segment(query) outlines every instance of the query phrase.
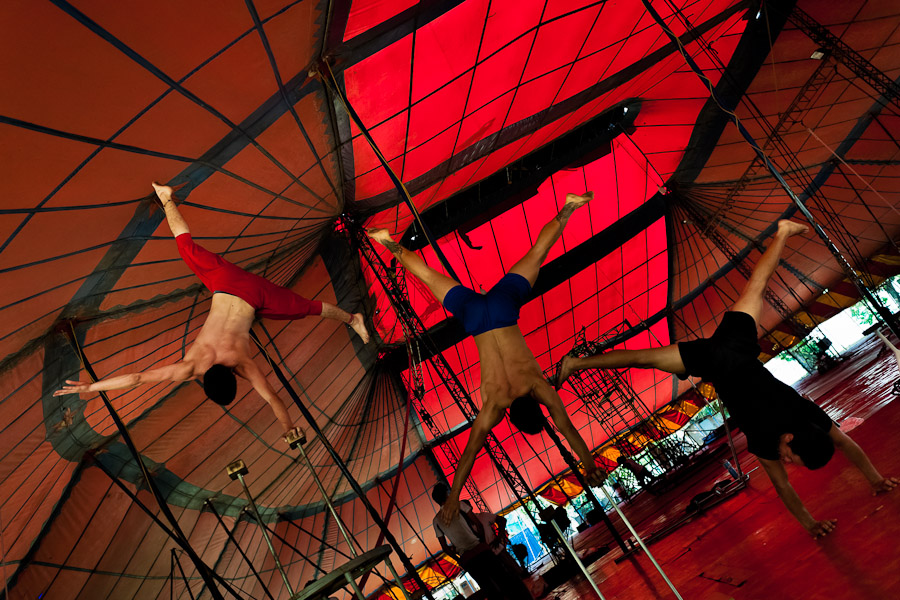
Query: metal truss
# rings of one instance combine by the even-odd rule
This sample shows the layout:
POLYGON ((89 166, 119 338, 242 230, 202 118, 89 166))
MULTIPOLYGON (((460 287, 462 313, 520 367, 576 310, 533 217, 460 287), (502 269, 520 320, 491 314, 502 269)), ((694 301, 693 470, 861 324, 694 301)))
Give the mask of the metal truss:
POLYGON ((805 12, 795 4, 787 19, 795 26, 802 31, 831 56, 846 67, 869 85, 889 102, 900 107, 900 86, 869 61, 805 12))

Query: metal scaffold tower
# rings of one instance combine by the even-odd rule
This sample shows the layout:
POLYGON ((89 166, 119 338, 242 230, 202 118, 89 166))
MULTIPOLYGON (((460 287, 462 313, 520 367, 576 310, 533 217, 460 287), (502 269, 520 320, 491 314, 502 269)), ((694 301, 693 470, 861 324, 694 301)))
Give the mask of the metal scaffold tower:
MULTIPOLYGON (((632 435, 645 437, 656 441, 646 445, 647 451, 662 470, 667 472, 686 461, 686 455, 679 443, 660 433, 670 430, 659 417, 647 408, 622 373, 614 369, 588 369, 574 373, 568 381, 583 404, 579 409, 599 423, 609 439, 624 455, 631 456, 637 452, 626 439, 632 435)), ((584 330, 577 333, 571 354, 581 358, 602 353, 632 327, 626 320, 595 340, 585 340, 584 330)))

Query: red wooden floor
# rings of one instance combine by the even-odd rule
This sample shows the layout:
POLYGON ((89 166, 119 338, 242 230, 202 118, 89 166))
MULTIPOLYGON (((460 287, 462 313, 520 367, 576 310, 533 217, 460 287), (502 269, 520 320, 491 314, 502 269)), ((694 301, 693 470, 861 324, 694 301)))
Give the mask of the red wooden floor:
MULTIPOLYGON (((828 466, 816 471, 788 467, 791 481, 814 517, 838 519, 837 529, 824 539, 813 540, 787 512, 761 468, 752 472, 748 488, 649 547, 684 599, 781 600, 843 599, 866 600, 900 599, 900 490, 873 498, 867 482, 839 452, 828 466)), ((873 336, 855 347, 841 366, 826 375, 811 377, 799 387, 814 398, 839 422, 847 418, 864 419, 850 434, 863 448, 883 474, 900 475, 900 401, 895 401, 889 390, 900 375, 893 354, 883 352, 880 341, 873 336)), ((645 555, 615 563, 620 552, 614 551, 589 567, 606 599, 675 598, 645 555)), ((726 476, 720 464, 713 464, 687 484, 658 498, 639 496, 623 509, 643 535, 658 528, 660 523, 681 513, 689 498, 726 476)), ((572 599, 596 597, 582 578, 578 578, 553 590, 548 598, 572 599)), ((583 549, 609 541, 601 525, 578 536, 576 546, 583 549)), ((739 435, 740 463, 748 470, 757 466, 739 435)))

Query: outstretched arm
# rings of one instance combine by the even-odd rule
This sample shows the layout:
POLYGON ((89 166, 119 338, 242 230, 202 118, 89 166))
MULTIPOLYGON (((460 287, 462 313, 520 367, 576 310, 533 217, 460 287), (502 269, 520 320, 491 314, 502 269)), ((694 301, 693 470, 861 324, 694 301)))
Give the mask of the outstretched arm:
POLYGON ((167 222, 174 237, 190 232, 187 224, 177 208, 175 201, 174 192, 173 188, 169 186, 162 186, 153 181, 152 185, 163 206, 167 222))
POLYGON ((837 448, 856 466, 869 482, 873 489, 873 494, 890 491, 896 487, 900 481, 893 477, 883 477, 876 469, 860 446, 836 426, 832 424, 829 435, 837 448))
POLYGON ((601 485, 604 479, 603 474, 596 466, 593 456, 583 438, 573 424, 557 392, 546 381, 542 380, 531 390, 534 397, 546 406, 551 418, 559 431, 563 434, 573 451, 578 455, 584 466, 586 481, 593 486, 601 485))
POLYGON ((780 498, 791 513, 812 536, 817 537, 826 535, 832 531, 836 525, 836 520, 831 519, 818 521, 810 514, 789 482, 786 470, 780 461, 757 458, 772 482, 780 498))
POLYGON ((485 400, 481 411, 476 418, 471 429, 469 439, 458 464, 449 496, 441 510, 441 520, 446 526, 459 514, 459 496, 467 478, 471 472, 478 452, 483 448, 487 436, 491 429, 498 424, 502 417, 504 410, 496 407, 494 403, 485 400))
POLYGON ((269 405, 283 429, 285 439, 295 428, 293 422, 284 403, 259 369, 251 360, 247 364, 240 365, 239 374, 250 382, 253 387, 257 392, 269 405))
POLYGON ((66 380, 67 385, 55 392, 54 396, 76 393, 83 393, 122 389, 129 389, 147 383, 163 381, 185 381, 194 378, 194 365, 190 362, 181 361, 170 365, 142 372, 115 376, 92 383, 72 380, 66 380))

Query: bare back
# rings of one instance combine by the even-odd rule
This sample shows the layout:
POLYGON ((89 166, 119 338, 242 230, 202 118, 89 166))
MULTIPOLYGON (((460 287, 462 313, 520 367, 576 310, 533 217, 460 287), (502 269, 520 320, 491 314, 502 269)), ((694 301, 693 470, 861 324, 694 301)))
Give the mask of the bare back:
POLYGON ((245 301, 233 295, 222 293, 214 293, 209 314, 197 337, 185 355, 184 362, 194 362, 194 376, 201 375, 214 364, 221 364, 227 367, 237 368, 240 375, 240 367, 250 361, 250 345, 249 332, 255 317, 255 309, 245 301))
POLYGON ((543 375, 518 326, 514 325, 485 332, 474 338, 478 349, 481 364, 482 390, 482 401, 494 403, 500 408, 508 408, 514 398, 530 393, 536 383, 543 381, 543 375))

